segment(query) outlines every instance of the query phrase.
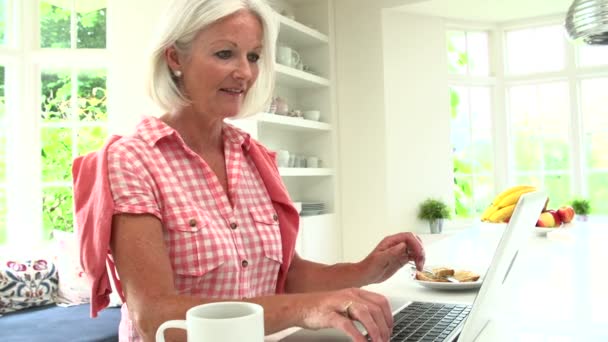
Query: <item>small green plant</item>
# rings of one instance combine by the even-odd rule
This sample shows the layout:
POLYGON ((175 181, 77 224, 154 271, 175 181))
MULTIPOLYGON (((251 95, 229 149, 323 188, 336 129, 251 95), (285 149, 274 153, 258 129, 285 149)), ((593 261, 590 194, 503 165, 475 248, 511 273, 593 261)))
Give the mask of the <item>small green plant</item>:
POLYGON ((422 202, 419 207, 418 216, 419 219, 429 221, 433 221, 439 219, 449 219, 451 216, 451 210, 448 205, 443 202, 442 200, 429 198, 422 202))
POLYGON ((587 215, 590 213, 591 209, 590 201, 585 199, 579 199, 581 198, 572 200, 571 205, 577 215, 587 215))

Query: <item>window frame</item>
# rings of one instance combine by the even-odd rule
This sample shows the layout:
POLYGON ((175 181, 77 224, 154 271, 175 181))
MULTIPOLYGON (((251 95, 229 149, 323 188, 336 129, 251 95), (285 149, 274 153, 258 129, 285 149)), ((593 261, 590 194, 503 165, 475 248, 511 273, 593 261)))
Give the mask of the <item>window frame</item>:
MULTIPOLYGON (((42 179, 41 136, 40 104, 41 92, 41 72, 45 69, 57 69, 64 68, 76 72, 83 69, 104 69, 108 71, 111 60, 108 45, 108 32, 106 28, 106 47, 102 49, 85 49, 72 47, 63 49, 40 48, 40 26, 39 9, 41 0, 29 1, 7 0, 7 5, 11 10, 7 24, 7 47, 0 47, 0 63, 11 66, 6 68, 6 83, 12 86, 6 87, 7 143, 6 160, 7 164, 6 185, 7 211, 7 244, 0 246, 0 250, 11 250, 18 251, 20 246, 28 246, 45 245, 47 237, 43 236, 42 199, 43 184, 42 179)), ((111 0, 106 0, 106 14, 111 6, 111 0)), ((72 11, 71 27, 74 28, 74 12, 72 11)), ((82 125, 69 126, 75 128, 90 125, 86 123, 82 125)), ((103 126, 108 129, 109 117, 103 126)), ((72 9, 76 2, 72 0, 72 9)))

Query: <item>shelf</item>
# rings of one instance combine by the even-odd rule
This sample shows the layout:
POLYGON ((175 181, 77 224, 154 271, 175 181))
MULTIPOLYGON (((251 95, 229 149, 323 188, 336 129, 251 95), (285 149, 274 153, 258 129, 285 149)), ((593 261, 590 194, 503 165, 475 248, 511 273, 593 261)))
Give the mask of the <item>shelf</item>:
POLYGON ((285 177, 290 176, 331 176, 335 173, 333 169, 325 168, 279 168, 280 175, 285 177))
POLYGON ((290 47, 295 48, 306 47, 318 45, 328 44, 329 41, 328 36, 316 30, 302 24, 296 21, 280 15, 280 28, 278 40, 281 42, 288 43, 290 47))
POLYGON ((334 219, 334 213, 328 212, 330 213, 324 213, 316 215, 312 215, 300 216, 300 221, 313 221, 317 219, 334 219))
POLYGON ((277 63, 275 67, 276 71, 276 79, 277 83, 281 85, 285 85, 292 88, 318 88, 327 87, 330 85, 330 81, 327 79, 313 74, 289 67, 277 63))
POLYGON ((331 125, 327 123, 286 116, 269 113, 261 113, 254 116, 258 121, 266 125, 275 126, 285 129, 293 130, 298 131, 331 131, 331 125))

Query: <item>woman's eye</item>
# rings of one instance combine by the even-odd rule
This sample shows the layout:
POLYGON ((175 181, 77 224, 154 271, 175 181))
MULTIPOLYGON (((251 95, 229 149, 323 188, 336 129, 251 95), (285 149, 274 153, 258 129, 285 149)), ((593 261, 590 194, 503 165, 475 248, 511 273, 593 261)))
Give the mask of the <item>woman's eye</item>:
POLYGON ((221 59, 227 59, 231 57, 232 56, 232 52, 229 50, 224 50, 216 53, 216 56, 220 58, 221 59))
POLYGON ((260 59, 260 55, 256 53, 251 53, 249 54, 248 55, 248 59, 249 61, 254 63, 258 61, 260 59))

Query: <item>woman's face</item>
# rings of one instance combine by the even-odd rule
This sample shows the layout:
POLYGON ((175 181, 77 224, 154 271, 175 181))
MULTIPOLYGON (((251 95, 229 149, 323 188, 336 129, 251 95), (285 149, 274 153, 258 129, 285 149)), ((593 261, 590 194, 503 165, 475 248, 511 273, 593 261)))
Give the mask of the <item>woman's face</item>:
POLYGON ((181 81, 185 95, 191 101, 196 112, 221 118, 230 117, 238 114, 248 91, 257 79, 259 72, 258 61, 262 48, 263 30, 259 19, 251 12, 243 10, 222 19, 199 32, 193 43, 189 56, 181 56, 180 65, 173 69, 182 71, 181 81))

